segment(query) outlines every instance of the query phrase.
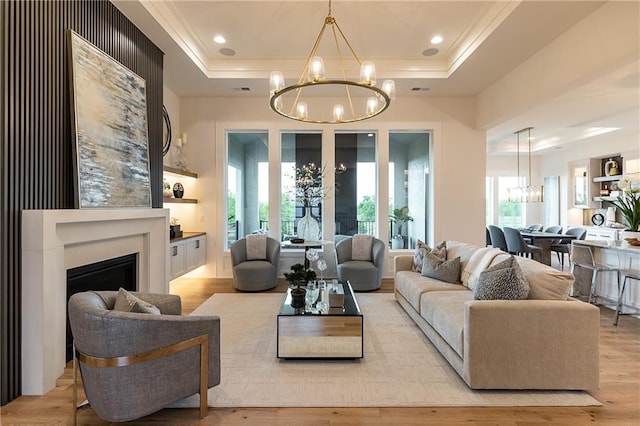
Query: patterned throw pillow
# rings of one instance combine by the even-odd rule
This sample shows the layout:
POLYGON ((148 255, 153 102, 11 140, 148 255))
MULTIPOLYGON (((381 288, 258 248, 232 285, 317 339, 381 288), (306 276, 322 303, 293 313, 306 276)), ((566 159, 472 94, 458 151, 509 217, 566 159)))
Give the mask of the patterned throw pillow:
POLYGON ((423 276, 432 278, 449 283, 459 283, 460 277, 460 269, 461 267, 460 256, 449 260, 445 260, 436 255, 432 251, 425 255, 422 267, 421 275, 423 276))
POLYGON ((157 315, 161 314, 160 310, 157 307, 150 303, 146 302, 135 296, 123 288, 120 288, 116 299, 115 305, 113 310, 118 311, 140 313, 145 313, 157 315))
POLYGON ((517 261, 514 256, 510 256, 509 258, 488 268, 479 275, 474 292, 474 298, 478 300, 518 300, 527 299, 530 291, 530 287, 528 283, 524 278, 522 271, 517 261))
POLYGON ((421 272, 424 259, 427 253, 432 253, 444 260, 446 259, 446 241, 443 241, 439 244, 433 249, 432 249, 426 244, 422 241, 418 239, 416 245, 416 249, 411 270, 415 272, 421 272))

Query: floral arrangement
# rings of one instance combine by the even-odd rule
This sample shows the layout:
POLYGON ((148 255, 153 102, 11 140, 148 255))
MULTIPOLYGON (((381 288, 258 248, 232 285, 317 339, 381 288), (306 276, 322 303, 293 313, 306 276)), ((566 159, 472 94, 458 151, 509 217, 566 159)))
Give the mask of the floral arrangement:
POLYGON ((314 163, 308 163, 300 167, 295 169, 295 188, 294 190, 296 199, 301 200, 303 205, 306 207, 312 207, 322 200, 325 199, 329 192, 328 188, 323 188, 322 183, 323 177, 325 174, 325 168, 316 166, 314 163))
POLYGON ((617 184, 618 188, 622 190, 624 193, 611 203, 618 208, 628 225, 630 231, 638 231, 640 227, 640 176, 624 177, 617 184))
POLYGON ((320 258, 319 253, 316 249, 311 248, 307 251, 305 255, 307 259, 311 263, 316 262, 316 267, 320 272, 320 280, 324 279, 323 278, 323 271, 327 269, 327 264, 325 260, 320 258))

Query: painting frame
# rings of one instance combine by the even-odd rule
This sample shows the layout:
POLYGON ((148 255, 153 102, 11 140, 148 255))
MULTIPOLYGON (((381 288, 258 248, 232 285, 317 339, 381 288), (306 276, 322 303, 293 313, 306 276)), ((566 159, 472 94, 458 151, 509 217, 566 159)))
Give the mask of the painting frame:
POLYGON ((149 157, 149 140, 148 117, 145 80, 72 30, 67 30, 69 50, 69 70, 71 94, 71 115, 73 140, 72 149, 74 168, 74 199, 76 208, 152 208, 152 202, 149 157))

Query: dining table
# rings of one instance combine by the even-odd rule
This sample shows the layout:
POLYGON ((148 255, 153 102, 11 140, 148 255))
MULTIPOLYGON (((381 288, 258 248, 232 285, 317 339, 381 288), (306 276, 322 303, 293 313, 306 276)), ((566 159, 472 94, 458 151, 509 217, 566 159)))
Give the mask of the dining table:
POLYGON ((576 239, 576 235, 569 235, 554 233, 539 231, 520 231, 523 237, 530 240, 532 244, 542 249, 541 262, 547 265, 551 265, 551 246, 555 241, 576 239))

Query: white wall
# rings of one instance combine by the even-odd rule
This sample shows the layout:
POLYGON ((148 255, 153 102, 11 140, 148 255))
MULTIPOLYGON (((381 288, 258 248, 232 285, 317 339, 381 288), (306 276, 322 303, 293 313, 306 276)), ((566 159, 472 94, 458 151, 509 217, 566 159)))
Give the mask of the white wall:
MULTIPOLYGON (((485 210, 484 178, 486 170, 485 159, 485 132, 476 130, 471 127, 475 119, 475 100, 470 98, 398 98, 382 116, 359 123, 336 126, 318 126, 304 125, 278 116, 269 109, 267 95, 263 97, 225 98, 193 97, 180 99, 180 113, 181 131, 189 133, 187 156, 189 168, 198 173, 196 194, 198 202, 193 211, 194 222, 187 222, 198 229, 182 228, 188 231, 194 230, 207 232, 207 265, 196 272, 201 276, 219 277, 231 275, 228 265, 228 253, 223 250, 225 225, 224 200, 225 189, 224 176, 224 134, 225 130, 259 129, 269 132, 269 141, 278 141, 280 130, 318 130, 330 134, 334 129, 379 130, 379 177, 381 182, 386 182, 388 153, 386 133, 391 130, 410 129, 432 130, 434 141, 434 212, 433 241, 439 242, 444 239, 460 240, 484 246, 485 210)), ((270 198, 278 197, 279 191, 279 170, 270 170, 270 198)), ((379 188, 380 198, 386 199, 387 184, 379 188)), ((387 261, 387 276, 391 276, 392 262, 387 261)), ((334 103, 329 99, 322 99, 328 109, 334 103)), ((279 158, 279 152, 270 152, 270 159, 279 158)), ((386 205, 380 213, 380 217, 387 217, 386 205)))

